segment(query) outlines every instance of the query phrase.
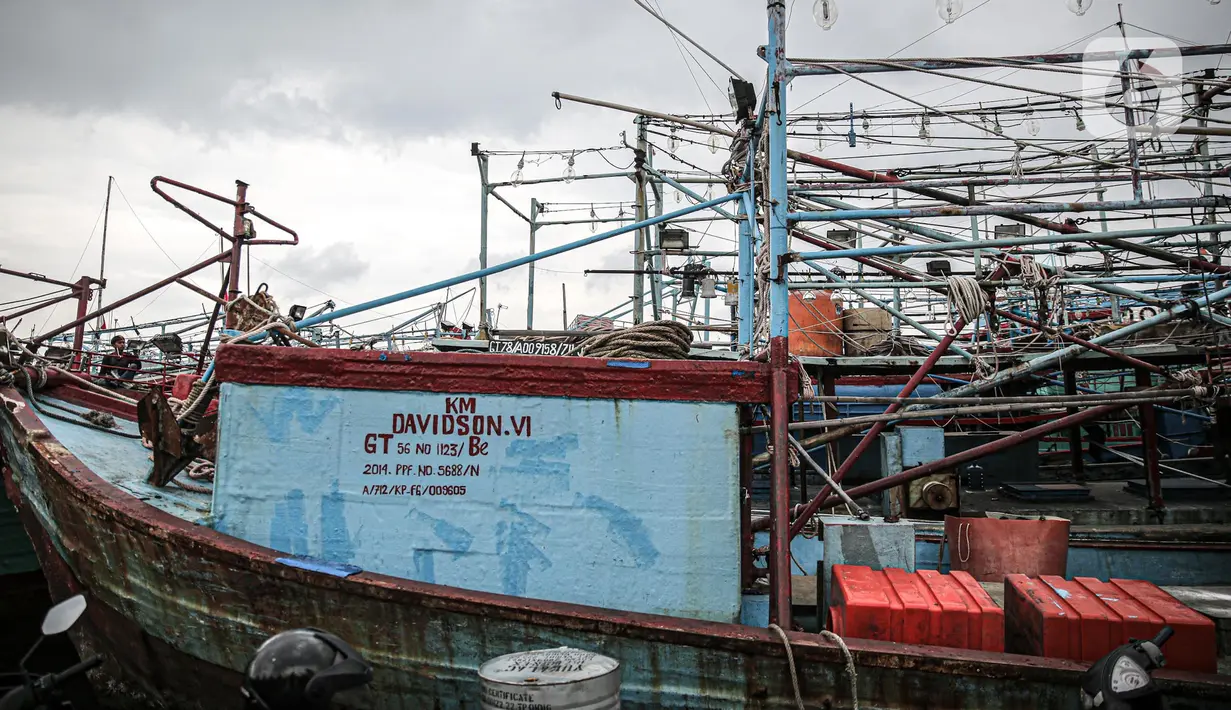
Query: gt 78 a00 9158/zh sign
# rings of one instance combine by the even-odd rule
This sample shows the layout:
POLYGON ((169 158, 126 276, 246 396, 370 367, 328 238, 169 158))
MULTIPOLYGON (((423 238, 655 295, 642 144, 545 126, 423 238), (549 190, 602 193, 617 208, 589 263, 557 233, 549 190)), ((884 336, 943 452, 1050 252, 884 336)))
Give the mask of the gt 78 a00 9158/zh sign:
POLYGON ((570 355, 575 350, 575 346, 568 343, 536 341, 521 339, 512 339, 510 340, 494 340, 489 342, 489 352, 495 354, 514 354, 560 356, 570 355))

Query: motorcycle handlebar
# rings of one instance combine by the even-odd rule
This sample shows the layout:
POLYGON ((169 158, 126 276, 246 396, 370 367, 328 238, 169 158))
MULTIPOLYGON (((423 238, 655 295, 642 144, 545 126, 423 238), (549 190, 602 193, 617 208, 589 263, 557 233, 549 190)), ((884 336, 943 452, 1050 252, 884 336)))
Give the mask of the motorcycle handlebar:
POLYGON ((57 687, 75 676, 86 672, 96 667, 102 663, 103 657, 96 655, 74 665, 62 672, 55 674, 52 679, 51 687, 57 687))
POLYGON ((1160 648, 1170 639, 1174 632, 1170 626, 1164 626, 1157 636, 1152 639, 1152 642, 1155 646, 1160 648))

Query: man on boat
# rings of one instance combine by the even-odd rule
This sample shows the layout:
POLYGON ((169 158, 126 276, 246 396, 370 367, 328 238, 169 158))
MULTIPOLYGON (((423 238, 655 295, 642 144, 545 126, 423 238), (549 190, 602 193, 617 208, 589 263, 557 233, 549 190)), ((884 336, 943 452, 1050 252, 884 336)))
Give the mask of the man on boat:
POLYGON ((135 353, 125 353, 126 340, 123 336, 118 334, 110 340, 114 351, 103 356, 99 373, 99 377, 103 378, 102 385, 110 387, 118 387, 125 386, 134 379, 136 374, 141 368, 141 362, 135 353))

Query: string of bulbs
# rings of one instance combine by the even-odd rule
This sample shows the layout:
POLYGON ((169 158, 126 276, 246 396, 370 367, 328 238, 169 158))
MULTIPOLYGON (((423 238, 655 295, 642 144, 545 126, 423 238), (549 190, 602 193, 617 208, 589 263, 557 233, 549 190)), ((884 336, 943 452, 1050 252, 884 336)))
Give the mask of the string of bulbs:
MULTIPOLYGON (((836 25, 839 15, 839 8, 837 0, 816 0, 812 10, 814 21, 824 30, 830 30, 836 25)), ((936 0, 935 5, 938 16, 947 24, 951 24, 963 15, 964 7, 964 0, 936 0)), ((1093 5, 1095 0, 1064 0, 1067 7, 1074 15, 1081 16, 1086 14, 1093 5)), ((1210 5, 1220 5, 1221 0, 1208 0, 1210 5)))

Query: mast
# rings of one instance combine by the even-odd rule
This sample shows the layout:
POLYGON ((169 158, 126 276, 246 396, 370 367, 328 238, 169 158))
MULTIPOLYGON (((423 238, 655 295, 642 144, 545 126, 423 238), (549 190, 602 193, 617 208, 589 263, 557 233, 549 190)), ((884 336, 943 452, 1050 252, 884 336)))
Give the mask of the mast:
MULTIPOLYGON (((109 206, 113 176, 108 176, 103 219, 102 242, 100 261, 99 281, 100 285, 98 293, 99 298, 98 307, 102 307, 103 292, 105 281, 105 264, 109 211, 109 206)), ((96 323, 96 329, 101 329, 104 324, 101 313, 96 323)))

